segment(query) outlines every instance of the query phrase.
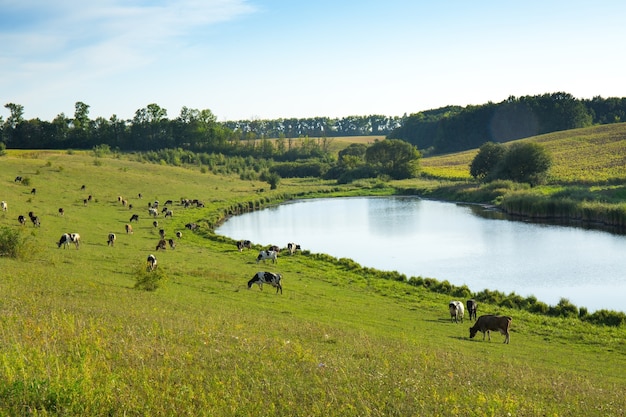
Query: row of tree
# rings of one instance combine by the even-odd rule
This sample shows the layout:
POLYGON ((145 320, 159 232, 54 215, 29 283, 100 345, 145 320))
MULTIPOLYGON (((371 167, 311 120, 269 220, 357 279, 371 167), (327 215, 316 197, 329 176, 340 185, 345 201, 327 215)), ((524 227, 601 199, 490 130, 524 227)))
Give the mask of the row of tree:
POLYGON ((595 97, 590 100, 580 100, 567 93, 558 92, 544 95, 516 97, 512 96, 498 104, 490 102, 483 105, 462 107, 452 106, 412 114, 402 120, 402 125, 392 131, 387 137, 404 140, 415 145, 427 154, 439 154, 477 148, 486 142, 500 143, 541 134, 599 124, 626 122, 626 98, 609 98, 595 97))
POLYGON ((579 100, 566 93, 555 93, 536 96, 510 97, 502 102, 467 107, 449 106, 401 117, 390 117, 378 115, 356 116, 334 119, 324 117, 297 119, 258 120, 219 122, 211 111, 183 107, 177 117, 170 119, 165 109, 154 103, 136 111, 132 120, 123 120, 114 115, 107 119, 99 117, 94 120, 89 118, 89 105, 82 102, 76 102, 73 118, 62 113, 50 122, 37 119, 25 120, 23 106, 11 103, 5 105, 11 114, 4 120, 0 115, 0 141, 8 148, 35 149, 89 149, 102 144, 125 151, 143 151, 170 148, 180 148, 197 152, 218 152, 231 155, 248 155, 290 159, 319 155, 324 152, 319 143, 302 141, 293 142, 294 138, 331 138, 336 136, 377 135, 403 140, 415 146, 424 154, 436 154, 477 148, 486 142, 500 143, 529 136, 591 125, 626 121, 626 98, 608 98, 595 97, 591 100, 579 100), (277 142, 268 143, 267 138, 279 138, 277 142))

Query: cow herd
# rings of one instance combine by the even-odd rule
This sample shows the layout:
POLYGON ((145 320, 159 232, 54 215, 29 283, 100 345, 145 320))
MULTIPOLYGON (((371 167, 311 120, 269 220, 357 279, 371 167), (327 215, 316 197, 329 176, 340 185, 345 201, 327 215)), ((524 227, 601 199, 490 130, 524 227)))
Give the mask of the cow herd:
MULTIPOLYGON (((483 342, 486 335, 491 341, 490 331, 497 331, 505 336, 504 343, 508 345, 510 338, 510 329, 512 318, 508 316, 502 316, 489 314, 481 316, 477 318, 478 303, 473 299, 469 299, 466 303, 467 311, 470 317, 470 321, 474 320, 475 324, 469 329, 469 337, 473 339, 479 330, 483 335, 483 342)), ((451 321, 456 323, 463 322, 465 308, 462 302, 457 300, 451 300, 448 305, 451 321)))

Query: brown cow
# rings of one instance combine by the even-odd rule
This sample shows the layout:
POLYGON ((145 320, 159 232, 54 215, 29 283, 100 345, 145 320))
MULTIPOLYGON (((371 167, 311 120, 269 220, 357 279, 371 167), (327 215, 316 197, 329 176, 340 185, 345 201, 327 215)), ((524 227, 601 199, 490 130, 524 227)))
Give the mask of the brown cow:
POLYGON ((485 339, 485 333, 487 334, 490 341, 490 331, 498 331, 505 336, 504 343, 509 343, 510 337, 509 331, 511 326, 512 318, 507 316, 485 315, 481 315, 473 326, 470 329, 470 338, 474 337, 479 330, 483 333, 483 342, 485 339))

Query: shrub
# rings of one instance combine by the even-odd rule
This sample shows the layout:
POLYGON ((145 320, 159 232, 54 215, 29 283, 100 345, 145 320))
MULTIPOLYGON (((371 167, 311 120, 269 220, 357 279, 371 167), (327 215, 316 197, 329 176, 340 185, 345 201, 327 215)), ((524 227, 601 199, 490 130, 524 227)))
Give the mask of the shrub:
POLYGON ((147 291, 155 291, 165 282, 167 277, 164 271, 161 267, 157 267, 156 269, 151 271, 147 270, 145 263, 140 263, 136 268, 134 274, 136 282, 134 288, 137 289, 147 291))
POLYGON ((26 254, 30 252, 27 247, 27 242, 25 237, 23 237, 20 230, 13 229, 6 227, 2 227, 0 230, 0 256, 5 256, 13 258, 24 258, 26 254))

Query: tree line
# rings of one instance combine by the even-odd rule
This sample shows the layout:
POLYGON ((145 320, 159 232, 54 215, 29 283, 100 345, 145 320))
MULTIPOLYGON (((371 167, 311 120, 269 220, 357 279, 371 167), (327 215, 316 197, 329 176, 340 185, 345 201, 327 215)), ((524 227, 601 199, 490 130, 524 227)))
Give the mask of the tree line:
POLYGON ((500 143, 546 133, 590 126, 596 124, 626 122, 626 98, 604 98, 597 96, 590 100, 580 100, 567 93, 558 92, 549 94, 518 97, 511 96, 500 103, 489 102, 483 105, 462 107, 458 106, 449 106, 412 114, 402 120, 402 125, 393 130, 387 137, 404 140, 418 147, 425 155, 446 153, 478 148, 486 142, 500 143))

